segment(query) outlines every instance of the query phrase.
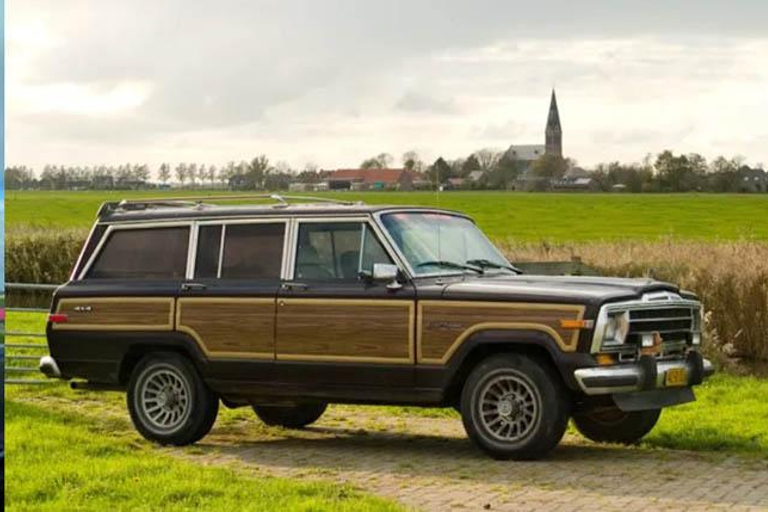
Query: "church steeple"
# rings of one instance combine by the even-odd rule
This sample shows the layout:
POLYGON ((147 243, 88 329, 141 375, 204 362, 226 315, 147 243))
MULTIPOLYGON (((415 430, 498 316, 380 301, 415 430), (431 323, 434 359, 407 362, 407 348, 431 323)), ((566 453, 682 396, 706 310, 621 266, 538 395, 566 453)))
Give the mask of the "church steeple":
POLYGON ((545 154, 553 154, 562 157, 562 133, 555 91, 553 87, 545 132, 545 154))

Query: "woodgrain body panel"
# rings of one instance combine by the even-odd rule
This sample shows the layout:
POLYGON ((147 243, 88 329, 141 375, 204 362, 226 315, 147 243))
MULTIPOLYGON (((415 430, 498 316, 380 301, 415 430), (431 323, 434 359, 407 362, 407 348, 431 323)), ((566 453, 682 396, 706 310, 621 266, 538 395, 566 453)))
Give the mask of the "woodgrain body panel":
POLYGON ((177 302, 177 329, 192 336, 210 358, 244 358, 273 359, 275 346, 275 298, 180 298, 177 302))
POLYGON ((582 319, 585 310, 584 306, 561 304, 542 304, 451 301, 420 301, 418 307, 418 343, 417 363, 445 364, 451 356, 468 337, 477 332, 490 329, 531 330, 541 331, 551 336, 563 351, 572 352, 577 348, 579 331, 560 327, 560 321, 564 319, 582 319))
POLYGON ((100 298, 64 298, 58 302, 56 313, 67 315, 68 321, 64 323, 55 323, 51 326, 53 330, 112 331, 173 331, 174 311, 174 299, 170 297, 166 298, 148 297, 102 297, 100 298))
POLYGON ((409 364, 414 363, 414 301, 399 300, 343 299, 280 299, 278 306, 277 347, 277 359, 288 360, 346 361, 409 364))

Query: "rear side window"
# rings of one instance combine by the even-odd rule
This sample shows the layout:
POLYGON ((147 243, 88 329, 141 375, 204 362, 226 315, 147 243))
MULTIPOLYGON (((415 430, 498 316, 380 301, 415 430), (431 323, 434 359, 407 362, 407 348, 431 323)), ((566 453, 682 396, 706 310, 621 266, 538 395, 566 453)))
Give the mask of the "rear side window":
POLYGON ((199 228, 195 272, 195 278, 211 278, 276 279, 280 278, 282 264, 285 229, 285 223, 255 223, 246 224, 204 225, 199 228))
POLYGON ((285 223, 274 223, 272 224, 230 224, 225 226, 224 245, 222 253, 221 270, 221 278, 280 278, 282 262, 285 223))
POLYGON ((97 279, 181 279, 185 277, 188 251, 189 227, 170 227, 164 228, 113 230, 87 274, 86 278, 97 279))

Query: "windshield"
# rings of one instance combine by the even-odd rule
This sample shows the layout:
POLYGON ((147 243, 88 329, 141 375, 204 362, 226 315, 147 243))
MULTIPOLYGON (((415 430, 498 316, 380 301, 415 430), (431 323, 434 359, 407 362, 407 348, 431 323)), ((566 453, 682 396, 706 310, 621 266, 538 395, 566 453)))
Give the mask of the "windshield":
POLYGON ((409 264, 415 275, 423 275, 468 272, 483 273, 488 270, 503 272, 512 272, 516 271, 488 240, 471 220, 461 217, 447 214, 410 212, 383 215, 381 219, 384 226, 409 264))

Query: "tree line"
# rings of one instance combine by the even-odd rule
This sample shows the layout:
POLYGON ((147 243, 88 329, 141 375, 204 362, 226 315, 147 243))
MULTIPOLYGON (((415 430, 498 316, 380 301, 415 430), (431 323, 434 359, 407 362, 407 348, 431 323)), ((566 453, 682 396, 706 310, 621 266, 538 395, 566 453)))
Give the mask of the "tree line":
MULTIPOLYGON (((676 154, 668 150, 655 155, 648 155, 639 163, 612 162, 599 164, 589 171, 581 169, 574 160, 553 155, 545 155, 532 162, 518 161, 507 152, 491 149, 481 149, 464 158, 449 160, 440 157, 430 164, 425 163, 415 151, 407 151, 400 159, 401 167, 413 173, 414 181, 427 188, 449 185, 453 187, 483 190, 524 190, 543 191, 555 189, 578 178, 588 178, 591 191, 658 192, 768 192, 768 174, 759 166, 751 167, 740 157, 728 158, 720 156, 709 162, 699 154, 676 154)), ((183 188, 224 188, 236 190, 287 190, 291 183, 321 183, 331 172, 321 170, 311 162, 299 171, 282 162, 272 164, 266 155, 260 155, 248 161, 230 162, 222 166, 192 163, 160 164, 154 173, 147 164, 125 164, 117 166, 70 166, 46 165, 38 176, 27 166, 6 167, 5 180, 7 189, 87 190, 132 189, 167 187, 172 183, 183 188)), ((367 169, 389 168, 395 164, 395 158, 390 153, 381 153, 361 161, 358 168, 367 169)))

